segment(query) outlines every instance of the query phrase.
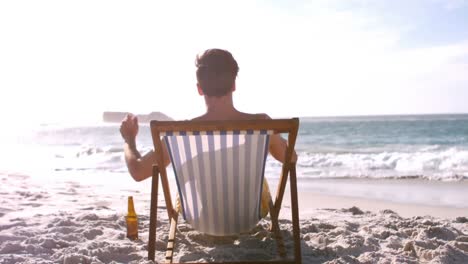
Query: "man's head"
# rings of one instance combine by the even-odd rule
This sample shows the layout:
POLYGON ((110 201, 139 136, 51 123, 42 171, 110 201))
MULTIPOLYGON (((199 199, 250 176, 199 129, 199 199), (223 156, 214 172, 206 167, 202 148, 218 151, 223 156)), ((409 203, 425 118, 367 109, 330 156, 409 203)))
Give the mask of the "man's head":
POLYGON ((235 81, 239 68, 237 62, 229 51, 218 49, 208 49, 203 54, 197 55, 196 64, 197 69, 196 73, 199 89, 201 89, 204 95, 219 97, 224 96, 233 91, 235 87, 235 81))

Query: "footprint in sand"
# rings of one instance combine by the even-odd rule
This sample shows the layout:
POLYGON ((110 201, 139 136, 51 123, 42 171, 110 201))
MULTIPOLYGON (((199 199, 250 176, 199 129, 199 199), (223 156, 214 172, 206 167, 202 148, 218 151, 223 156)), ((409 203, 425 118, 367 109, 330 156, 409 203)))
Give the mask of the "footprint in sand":
POLYGON ((98 236, 103 235, 103 231, 99 229, 90 229, 92 230, 88 230, 84 232, 83 231, 84 238, 85 236, 88 240, 92 240, 98 236))
POLYGON ((39 203, 23 203, 19 205, 26 206, 35 207, 39 207, 43 205, 39 203))

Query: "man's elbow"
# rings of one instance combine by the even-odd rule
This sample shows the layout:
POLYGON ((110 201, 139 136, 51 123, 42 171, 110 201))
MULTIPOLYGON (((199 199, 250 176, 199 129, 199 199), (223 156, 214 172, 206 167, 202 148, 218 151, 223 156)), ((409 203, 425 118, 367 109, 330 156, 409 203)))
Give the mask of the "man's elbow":
POLYGON ((144 177, 140 170, 139 170, 136 168, 129 168, 129 172, 132 178, 137 182, 139 182, 145 179, 147 177, 144 177))
POLYGON ((144 178, 140 177, 137 175, 132 175, 132 177, 136 182, 140 182, 144 180, 144 178))

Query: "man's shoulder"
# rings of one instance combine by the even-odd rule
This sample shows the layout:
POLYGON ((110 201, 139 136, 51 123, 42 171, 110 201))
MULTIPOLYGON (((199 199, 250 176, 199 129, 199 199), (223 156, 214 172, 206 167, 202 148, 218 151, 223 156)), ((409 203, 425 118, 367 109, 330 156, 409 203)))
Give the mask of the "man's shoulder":
POLYGON ((256 114, 254 115, 258 118, 256 119, 260 119, 264 120, 267 119, 271 119, 271 117, 265 113, 259 113, 261 114, 256 114))

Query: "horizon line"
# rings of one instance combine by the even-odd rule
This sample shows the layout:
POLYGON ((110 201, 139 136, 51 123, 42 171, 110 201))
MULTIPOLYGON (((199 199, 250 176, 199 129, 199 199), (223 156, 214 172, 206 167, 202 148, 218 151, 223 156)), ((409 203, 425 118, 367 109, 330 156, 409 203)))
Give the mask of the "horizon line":
POLYGON ((440 116, 461 115, 468 115, 468 112, 448 112, 446 113, 417 113, 411 114, 407 113, 403 114, 357 114, 345 115, 347 114, 341 115, 320 115, 302 116, 298 116, 298 118, 351 118, 356 117, 354 118, 373 117, 401 117, 422 116, 440 116))

